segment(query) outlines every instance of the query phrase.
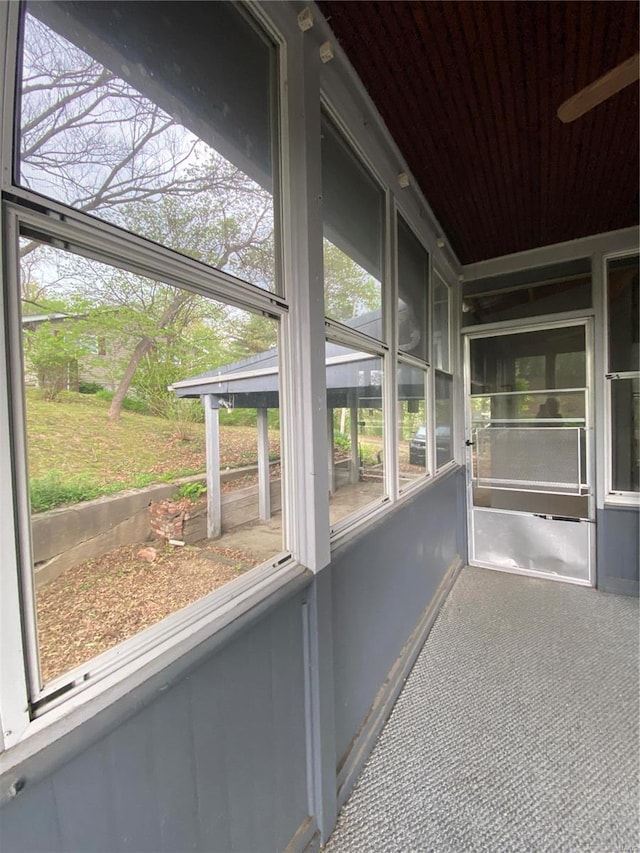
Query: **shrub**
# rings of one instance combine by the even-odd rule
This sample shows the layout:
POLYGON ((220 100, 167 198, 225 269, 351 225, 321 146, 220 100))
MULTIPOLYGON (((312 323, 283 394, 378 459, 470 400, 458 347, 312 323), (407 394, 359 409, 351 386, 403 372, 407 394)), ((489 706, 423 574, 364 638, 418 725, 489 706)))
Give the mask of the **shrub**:
POLYGON ((43 512, 65 504, 71 504, 93 499, 108 492, 108 490, 82 478, 78 477, 67 480, 63 479, 58 471, 50 471, 45 476, 30 480, 30 491, 31 509, 33 513, 43 512))
POLYGON ((180 486, 176 494, 177 498, 186 498, 193 501, 197 500, 205 494, 206 494, 207 488, 205 483, 201 481, 193 481, 195 482, 185 483, 180 486))
MULTIPOLYGON (((144 403, 131 397, 125 397, 123 404, 123 409, 141 414, 149 414, 149 411, 144 403)), ((99 399, 109 402, 113 399, 114 392, 102 389, 96 392, 95 396, 99 399)))
POLYGON ((80 380, 78 383, 78 391, 80 394, 91 395, 96 394, 101 391, 104 390, 102 385, 97 382, 80 380))

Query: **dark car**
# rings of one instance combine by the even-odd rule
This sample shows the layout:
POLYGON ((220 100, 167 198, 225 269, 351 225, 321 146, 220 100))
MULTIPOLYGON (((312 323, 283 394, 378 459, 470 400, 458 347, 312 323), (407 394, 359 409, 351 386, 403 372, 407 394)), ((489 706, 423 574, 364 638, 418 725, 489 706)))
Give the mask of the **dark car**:
POLYGON ((426 425, 421 425, 416 432, 410 442, 409 449, 409 464, 426 467, 426 425))

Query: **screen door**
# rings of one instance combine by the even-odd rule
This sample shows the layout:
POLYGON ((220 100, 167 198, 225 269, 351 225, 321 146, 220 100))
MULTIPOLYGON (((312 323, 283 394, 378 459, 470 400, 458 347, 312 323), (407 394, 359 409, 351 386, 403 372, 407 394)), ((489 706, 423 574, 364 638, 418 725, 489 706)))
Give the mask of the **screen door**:
POLYGON ((467 382, 467 448, 470 555, 471 564, 529 574, 544 575, 586 584, 593 582, 594 510, 591 469, 592 439, 589 414, 587 324, 582 321, 569 325, 469 335, 466 342, 467 382))

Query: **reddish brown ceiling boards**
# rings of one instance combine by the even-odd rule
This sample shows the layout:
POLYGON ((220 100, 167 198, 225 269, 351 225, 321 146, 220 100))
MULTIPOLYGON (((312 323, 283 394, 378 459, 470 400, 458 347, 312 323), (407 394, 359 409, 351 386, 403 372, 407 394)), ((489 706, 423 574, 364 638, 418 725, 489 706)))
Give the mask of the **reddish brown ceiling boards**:
POLYGON ((638 224, 638 83, 629 87, 571 124, 563 125, 555 114, 562 101, 638 50, 638 5, 634 2, 354 2, 324 0, 318 4, 380 112, 462 262, 466 263, 638 224))

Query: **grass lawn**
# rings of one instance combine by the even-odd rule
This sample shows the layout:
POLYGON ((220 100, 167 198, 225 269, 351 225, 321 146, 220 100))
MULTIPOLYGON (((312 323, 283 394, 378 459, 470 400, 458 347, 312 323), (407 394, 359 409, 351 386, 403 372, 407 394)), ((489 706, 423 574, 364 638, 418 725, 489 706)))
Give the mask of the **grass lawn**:
MULTIPOLYGON (((71 503, 130 488, 137 488, 205 471, 205 446, 204 423, 189 424, 187 429, 171 420, 125 411, 118 422, 110 422, 107 417, 109 403, 91 395, 67 394, 62 401, 50 402, 43 400, 36 389, 28 389, 26 395, 29 468, 33 509, 38 512, 63 503, 71 503)), ((255 427, 225 426, 222 413, 220 436, 221 468, 239 467, 254 463, 257 458, 257 436, 255 427)), ((270 452, 279 457, 279 433, 274 431, 270 433, 270 452)))

